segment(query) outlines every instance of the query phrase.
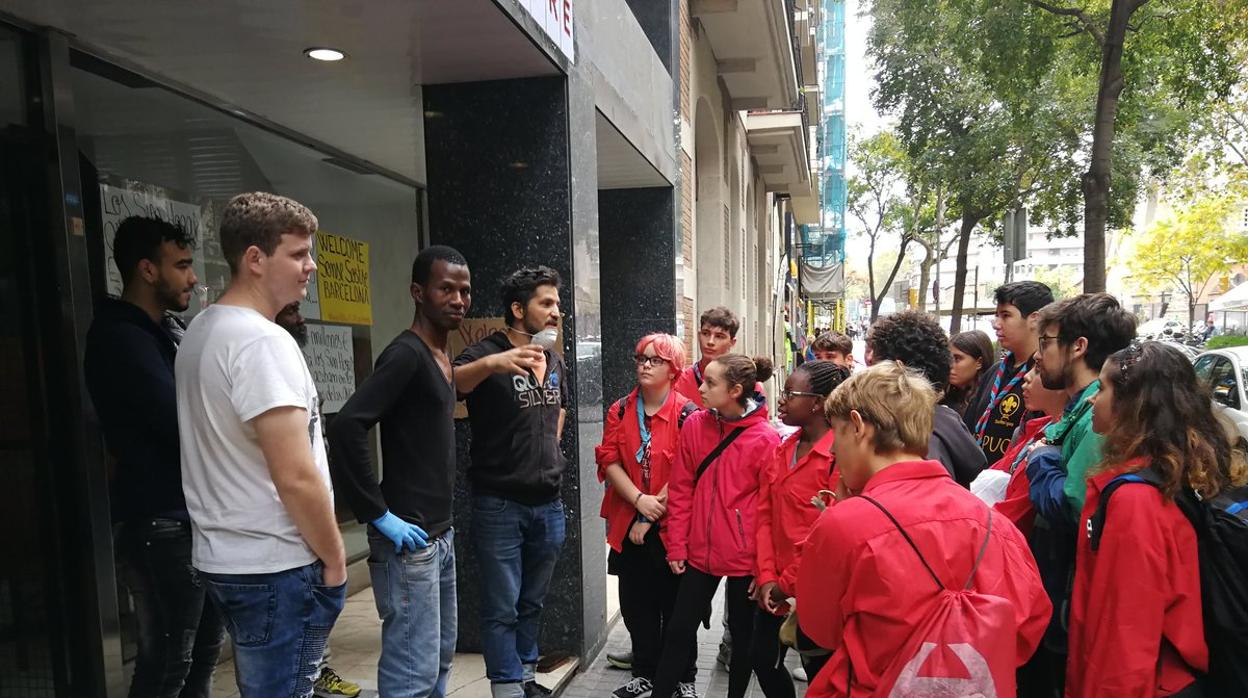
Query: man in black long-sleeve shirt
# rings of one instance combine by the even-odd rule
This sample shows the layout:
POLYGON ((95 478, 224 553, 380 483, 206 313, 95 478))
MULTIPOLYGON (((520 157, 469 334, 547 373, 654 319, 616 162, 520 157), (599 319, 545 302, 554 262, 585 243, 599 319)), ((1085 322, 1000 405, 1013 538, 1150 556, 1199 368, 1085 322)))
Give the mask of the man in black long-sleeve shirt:
POLYGON ((174 381, 174 357, 184 327, 170 312, 185 312, 197 279, 192 267, 192 240, 183 229, 155 218, 130 217, 118 227, 113 245, 115 262, 124 280, 121 300, 108 298, 98 305, 88 336, 83 365, 87 386, 104 431, 107 446, 116 463, 112 502, 114 520, 120 524, 117 542, 122 577, 136 604, 138 651, 129 698, 208 697, 223 635, 223 624, 191 569, 191 530, 181 480, 179 438, 174 381))
POLYGON ((378 686, 381 696, 400 698, 444 695, 455 648, 457 627, 452 512, 455 465, 454 414, 456 397, 447 345, 448 333, 459 327, 471 305, 470 271, 462 254, 447 246, 432 246, 420 252, 413 265, 411 293, 417 307, 413 324, 390 343, 377 358, 372 376, 365 380, 330 423, 331 467, 337 490, 343 493, 360 522, 369 522, 370 568, 376 604, 383 626, 382 651, 378 666, 378 686), (380 422, 384 477, 379 484, 370 465, 368 430, 380 422))

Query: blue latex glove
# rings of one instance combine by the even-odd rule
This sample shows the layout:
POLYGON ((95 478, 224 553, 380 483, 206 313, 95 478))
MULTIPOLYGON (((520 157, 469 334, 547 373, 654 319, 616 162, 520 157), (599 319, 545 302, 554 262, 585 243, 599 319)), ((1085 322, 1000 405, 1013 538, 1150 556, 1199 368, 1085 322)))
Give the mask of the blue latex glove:
POLYGON ((407 522, 388 511, 372 522, 373 526, 394 544, 396 554, 400 554, 405 547, 409 547, 413 551, 428 547, 428 534, 418 526, 407 522))

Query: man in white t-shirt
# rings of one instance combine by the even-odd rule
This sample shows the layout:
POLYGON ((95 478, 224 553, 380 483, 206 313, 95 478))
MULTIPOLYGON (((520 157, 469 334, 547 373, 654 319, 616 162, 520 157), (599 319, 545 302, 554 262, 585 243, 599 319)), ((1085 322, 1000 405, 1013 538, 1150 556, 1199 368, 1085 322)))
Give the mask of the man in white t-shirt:
POLYGON ((220 245, 231 270, 231 283, 220 299, 197 316, 188 329, 175 363, 182 478, 193 535, 192 563, 204 581, 208 595, 225 618, 234 646, 238 687, 243 697, 310 696, 325 643, 345 600, 345 552, 335 519, 316 388, 295 340, 273 320, 283 307, 304 297, 309 278, 316 268, 311 253, 317 219, 307 208, 290 199, 264 192, 234 196, 221 215, 220 245))

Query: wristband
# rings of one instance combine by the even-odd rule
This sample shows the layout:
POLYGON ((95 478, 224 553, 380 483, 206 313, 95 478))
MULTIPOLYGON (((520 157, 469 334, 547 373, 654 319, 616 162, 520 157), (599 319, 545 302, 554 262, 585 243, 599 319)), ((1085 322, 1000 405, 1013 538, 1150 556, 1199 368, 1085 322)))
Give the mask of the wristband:
POLYGON ((639 503, 640 499, 644 496, 644 492, 639 491, 638 495, 637 496, 634 501, 634 508, 639 503))

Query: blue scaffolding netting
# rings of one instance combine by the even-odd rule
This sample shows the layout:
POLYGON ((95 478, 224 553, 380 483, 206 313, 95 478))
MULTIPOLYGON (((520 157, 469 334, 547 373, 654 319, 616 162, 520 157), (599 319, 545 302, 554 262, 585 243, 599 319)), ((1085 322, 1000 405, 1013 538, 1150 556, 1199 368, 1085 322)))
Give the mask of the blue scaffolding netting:
POLYGON ((823 19, 817 33, 820 92, 822 96, 820 119, 817 129, 817 144, 819 164, 818 182, 822 219, 818 225, 803 226, 801 233, 807 262, 822 266, 842 262, 845 254, 846 183, 845 176, 846 157, 845 88, 845 0, 824 0, 823 19))

